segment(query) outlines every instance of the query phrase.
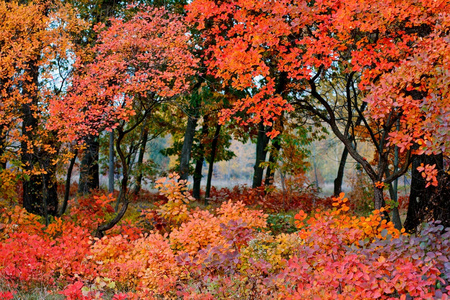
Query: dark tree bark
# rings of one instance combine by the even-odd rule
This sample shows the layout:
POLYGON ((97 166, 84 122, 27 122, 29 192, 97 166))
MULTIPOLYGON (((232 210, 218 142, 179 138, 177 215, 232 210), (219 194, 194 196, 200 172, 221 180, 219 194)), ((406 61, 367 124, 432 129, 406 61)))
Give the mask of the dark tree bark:
POLYGON ((56 166, 52 161, 58 156, 59 144, 58 147, 55 139, 54 144, 57 148, 55 153, 51 153, 47 152, 43 149, 41 149, 40 154, 40 168, 46 172, 41 174, 41 185, 42 190, 41 195, 43 208, 40 214, 45 217, 46 226, 49 222, 48 216, 51 215, 56 216, 58 213, 58 200, 57 185, 56 170, 56 166))
MULTIPOLYGON (((389 185, 389 191, 390 197, 394 204, 394 206, 392 209, 392 220, 394 224, 396 229, 401 230, 402 228, 402 223, 400 217, 398 206, 398 179, 395 179, 392 184, 389 185)), ((395 147, 394 160, 394 172, 398 172, 399 156, 399 151, 398 147, 395 147)), ((386 173, 386 177, 390 177, 390 173, 389 168, 386 168, 385 175, 386 173)))
MULTIPOLYGON (((6 144, 6 137, 5 128, 4 126, 0 126, 0 170, 2 170, 6 169, 7 164, 6 160, 3 156, 5 152, 6 144)), ((0 96, 0 101, 2 101, 1 98, 0 96)))
POLYGON ((431 202, 434 204, 433 217, 434 220, 439 220, 444 227, 450 227, 450 176, 447 172, 442 172, 439 176, 439 184, 436 192, 431 199, 431 202))
MULTIPOLYGON (((33 153, 28 152, 22 155, 22 161, 25 165, 24 169, 29 172, 28 178, 23 181, 23 206, 28 212, 44 216, 53 215, 57 215, 58 211, 57 183, 56 176, 56 166, 52 163, 57 154, 46 153, 43 151, 37 151, 33 153), (38 174, 34 174, 34 172, 41 172, 43 171, 46 173, 38 174)), ((27 148, 25 145, 22 149, 27 148)))
POLYGON ((272 144, 273 148, 271 152, 270 151, 269 161, 269 165, 266 171, 265 185, 268 186, 273 184, 273 179, 275 171, 275 168, 272 167, 276 162, 279 152, 280 154, 281 147, 281 143, 280 138, 278 135, 277 137, 273 139, 272 144))
MULTIPOLYGON (((390 151, 387 146, 388 140, 388 136, 398 119, 398 115, 393 115, 392 111, 384 123, 379 125, 379 132, 375 132, 370 125, 357 105, 357 94, 355 90, 353 78, 354 72, 347 75, 346 81, 346 96, 347 114, 345 127, 343 131, 338 124, 338 115, 334 108, 335 103, 329 102, 329 99, 320 94, 316 81, 324 70, 322 66, 315 75, 308 81, 311 89, 310 93, 324 109, 318 109, 317 104, 306 101, 308 99, 299 99, 298 103, 300 107, 309 111, 322 120, 330 125, 331 129, 338 139, 343 143, 349 154, 357 162, 361 165, 373 183, 374 191, 374 205, 375 209, 379 209, 385 205, 382 190, 376 186, 380 183, 390 184, 397 178, 405 173, 409 167, 411 151, 407 151, 405 160, 401 168, 383 180, 385 171, 389 164, 388 156, 390 151), (377 150, 378 158, 378 165, 374 167, 353 147, 353 143, 350 137, 355 135, 350 133, 354 131, 353 122, 353 112, 356 111, 361 119, 373 143, 377 150)), ((385 213, 384 218, 389 220, 389 216, 385 213)))
POLYGON ((196 161, 193 177, 194 177, 193 188, 193 197, 198 200, 201 198, 201 186, 202 172, 204 160, 204 157, 201 153, 201 155, 196 161))
POLYGON ((36 214, 47 217, 49 215, 56 215, 58 207, 56 172, 56 167, 52 162, 57 155, 59 149, 59 145, 49 131, 49 137, 40 142, 53 146, 56 151, 52 153, 41 147, 36 147, 33 142, 37 138, 44 139, 44 137, 36 136, 39 125, 39 121, 35 109, 39 103, 38 93, 39 79, 39 70, 37 61, 31 61, 29 64, 31 82, 24 83, 24 94, 29 97, 31 101, 21 106, 23 118, 22 127, 22 134, 25 139, 21 143, 21 159, 28 177, 23 182, 23 206, 28 212, 36 214), (45 170, 45 174, 36 174, 36 171, 40 172, 45 170))
POLYGON ((252 188, 260 187, 262 184, 264 167, 260 165, 266 161, 266 156, 267 152, 266 148, 270 139, 266 134, 266 129, 262 122, 258 126, 258 131, 256 149, 256 159, 254 167, 254 174, 253 179, 252 188))
POLYGON ((448 223, 449 221, 448 216, 450 209, 448 197, 449 193, 449 186, 448 177, 443 170, 443 155, 419 155, 414 157, 412 165, 411 187, 410 191, 409 202, 407 213, 407 217, 404 224, 404 227, 407 232, 414 232, 418 226, 429 218, 436 217, 440 220, 448 223), (429 164, 430 165, 436 164, 436 168, 439 172, 439 184, 438 188, 431 185, 426 187, 427 183, 425 179, 417 169, 422 163, 425 165, 429 164))
MULTIPOLYGON (((90 190, 99 188, 99 167, 98 163, 99 153, 99 144, 98 137, 90 136, 86 136, 85 141, 87 147, 84 152, 80 165, 80 173, 78 193, 83 195, 89 193, 90 190)), ((93 15, 83 16, 91 23, 92 27, 97 24, 102 22, 109 26, 109 19, 114 15, 121 4, 120 1, 114 0, 101 0, 103 1, 98 1, 93 5, 89 7, 89 12, 93 15)), ((91 29, 89 32, 90 37, 78 40, 79 45, 86 46, 96 41, 97 33, 95 30, 91 29)))
POLYGON ((73 168, 75 164, 78 153, 78 150, 75 150, 73 158, 70 161, 66 177, 65 190, 65 192, 63 201, 61 209, 57 215, 62 216, 65 212, 67 208, 68 202, 70 195, 71 178, 72 174, 73 168))
POLYGON ((122 165, 122 175, 121 186, 119 194, 119 195, 117 199, 116 211, 118 208, 118 204, 125 199, 126 199, 126 195, 128 190, 128 183, 129 177, 128 166, 126 156, 121 147, 122 140, 123 140, 126 134, 121 128, 118 128, 117 133, 118 131, 118 136, 116 142, 116 150, 117 152, 122 165))
POLYGON ((199 117, 199 111, 201 107, 201 96, 198 91, 204 82, 204 78, 198 78, 198 80, 192 89, 191 99, 190 106, 188 112, 188 120, 185 132, 184 139, 180 156, 180 161, 179 170, 180 180, 187 180, 189 175, 189 165, 191 157, 191 153, 195 134, 195 132, 199 117))
MULTIPOLYGON (((259 125, 258 131, 256 151, 256 160, 254 168, 254 174, 252 186, 254 188, 262 186, 264 167, 261 167, 261 163, 266 161, 267 149, 270 139, 267 135, 267 132, 271 130, 272 127, 265 127, 262 122, 259 125)), ((285 72, 281 72, 278 77, 275 89, 275 94, 282 95, 285 91, 288 81, 288 74, 285 72)), ((266 173, 266 179, 265 184, 269 186, 272 179, 274 171, 269 164, 266 173)), ((279 137, 274 139, 274 148, 277 153, 281 148, 279 137)), ((269 157, 269 162, 273 164, 276 160, 276 156, 275 153, 271 153, 269 157)), ((280 120, 280 129, 282 132, 283 124, 280 120)), ((280 119, 282 120, 282 115, 280 119)))
POLYGON ((217 149, 219 137, 220 135, 221 126, 222 125, 218 124, 215 131, 214 136, 211 147, 211 154, 209 162, 209 166, 208 173, 207 182, 205 194, 205 203, 207 206, 208 202, 208 198, 210 197, 211 183, 212 178, 214 161, 216 156, 217 149))
POLYGON ((383 194, 383 189, 381 189, 377 187, 375 187, 374 190, 374 203, 375 209, 379 209, 385 206, 385 202, 383 194))
POLYGON ((191 156, 191 152, 194 139, 195 131, 197 124, 198 119, 196 115, 188 115, 188 120, 185 132, 183 145, 180 157, 180 161, 179 174, 181 180, 187 180, 189 175, 189 164, 191 156))
POLYGON ((122 177, 121 186, 120 190, 119 195, 116 201, 115 209, 117 213, 115 217, 107 223, 99 225, 96 230, 94 234, 97 238, 102 238, 107 230, 109 230, 115 226, 122 218, 126 212, 129 202, 127 196, 129 175, 128 170, 128 166, 126 156, 122 150, 121 145, 123 140, 125 136, 129 131, 124 131, 122 127, 118 127, 117 130, 118 136, 116 142, 116 150, 120 160, 122 164, 122 177), (120 210, 118 209, 120 204, 122 202, 122 206, 120 210))
POLYGON ((91 135, 85 138, 86 148, 83 152, 83 157, 80 166, 80 173, 78 190, 78 194, 84 195, 89 193, 92 190, 99 188, 99 167, 98 163, 99 155, 99 141, 97 136, 91 135))
MULTIPOLYGON (((396 206, 392 208, 392 222, 393 222, 396 229, 400 230, 402 229, 402 225, 398 208, 398 206, 396 206)), ((397 195, 397 190, 392 186, 394 185, 390 185, 389 189, 389 193, 392 201, 394 201, 394 203, 397 203, 398 202, 397 195)))
POLYGON ((109 153, 108 172, 108 192, 113 194, 114 190, 114 130, 112 130, 109 134, 109 153))
POLYGON ((334 196, 337 197, 342 191, 342 186, 344 174, 345 166, 348 156, 348 152, 347 148, 344 147, 341 157, 338 170, 337 175, 334 181, 334 196))
MULTIPOLYGON (((195 168, 193 176, 194 177, 193 190, 193 197, 196 199, 200 199, 201 193, 201 186, 202 172, 204 160, 204 146, 201 139, 200 138, 200 143, 198 148, 199 154, 199 156, 196 162, 195 168)), ((209 128, 207 123, 208 119, 208 116, 204 116, 204 123, 202 129, 202 138, 208 135, 208 132, 209 128)))
MULTIPOLYGON (((106 231, 112 228, 122 219, 126 212, 129 204, 128 193, 128 184, 130 176, 129 172, 130 166, 130 155, 127 156, 124 152, 122 148, 122 143, 126 135, 136 129, 148 116, 152 108, 145 108, 142 117, 136 119, 136 121, 133 125, 128 124, 127 128, 125 130, 125 122, 120 122, 120 125, 116 128, 117 138, 115 142, 116 151, 119 159, 122 166, 122 177, 119 194, 116 200, 115 206, 116 216, 108 222, 104 224, 99 225, 95 231, 94 235, 99 238, 103 237, 106 231), (122 203, 122 207, 118 210, 121 203, 122 203)), ((156 101, 151 104, 156 106, 156 101)), ((134 151, 130 150, 130 154, 134 151)), ((131 144, 130 148, 134 146, 131 144)))
POLYGON ((146 149, 147 142, 148 138, 148 134, 147 119, 145 119, 141 133, 141 135, 139 147, 139 152, 137 164, 138 172, 134 189, 133 193, 136 195, 140 192, 142 183, 143 176, 142 169, 143 160, 146 149))

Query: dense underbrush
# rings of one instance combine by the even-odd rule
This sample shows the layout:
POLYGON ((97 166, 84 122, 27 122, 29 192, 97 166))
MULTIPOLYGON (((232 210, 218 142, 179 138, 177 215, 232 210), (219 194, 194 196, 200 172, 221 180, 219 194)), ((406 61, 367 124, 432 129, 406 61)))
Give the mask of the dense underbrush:
POLYGON ((395 229, 392 223, 381 220, 380 210, 366 217, 357 217, 350 212, 348 202, 344 195, 334 199, 330 209, 319 209, 306 213, 301 209, 295 216, 295 232, 271 232, 268 223, 268 215, 261 210, 250 209, 239 199, 224 201, 214 209, 193 208, 189 205, 192 200, 182 182, 173 177, 158 181, 158 187, 167 199, 158 208, 136 211, 109 232, 107 236, 99 240, 92 237, 95 228, 113 216, 112 196, 98 194, 72 201, 70 212, 61 218, 56 218, 46 227, 41 224, 39 217, 27 213, 19 207, 1 209, 0 222, 0 299, 11 299, 40 287, 50 291, 51 299, 301 299, 447 299, 450 275, 450 231, 435 223, 428 223, 413 237, 395 229))

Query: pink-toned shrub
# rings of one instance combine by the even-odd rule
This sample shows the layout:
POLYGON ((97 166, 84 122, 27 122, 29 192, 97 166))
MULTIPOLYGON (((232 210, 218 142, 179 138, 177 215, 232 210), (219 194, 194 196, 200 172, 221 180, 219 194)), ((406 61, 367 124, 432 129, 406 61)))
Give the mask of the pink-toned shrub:
MULTIPOLYGON (((65 286, 60 293, 68 299, 102 299, 109 295, 117 299, 274 299, 448 299, 450 272, 450 231, 435 223, 426 224, 416 236, 409 236, 395 229, 392 223, 382 220, 382 210, 365 217, 352 216, 347 204, 348 200, 342 195, 334 200, 334 210, 315 211, 312 215, 301 211, 295 216, 298 232, 275 235, 265 231, 266 215, 261 211, 250 210, 241 202, 226 202, 213 213, 199 209, 188 211, 187 218, 169 234, 154 232, 144 234, 128 220, 113 233, 99 240, 91 237, 93 225, 107 217, 107 212, 99 204, 109 201, 107 197, 95 198, 101 202, 94 203, 97 219, 87 223, 87 216, 76 216, 57 218, 47 228, 40 223, 38 218, 19 209, 4 210, 1 218, 0 255, 0 284, 22 290, 51 285, 55 289, 65 286)), ((89 209, 75 206, 74 212, 83 213, 89 209)), ((11 299, 12 291, 0 293, 6 299, 11 299)))

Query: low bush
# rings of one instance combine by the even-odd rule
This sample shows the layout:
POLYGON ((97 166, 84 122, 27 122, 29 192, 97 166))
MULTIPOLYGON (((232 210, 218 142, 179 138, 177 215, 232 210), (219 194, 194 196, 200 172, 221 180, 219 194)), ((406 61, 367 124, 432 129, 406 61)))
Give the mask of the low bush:
POLYGON ((111 200, 108 196, 94 195, 72 204, 71 215, 56 219, 47 227, 42 225, 39 218, 19 208, 3 209, 0 218, 0 298, 13 299, 22 292, 45 287, 55 295, 70 299, 297 299, 448 299, 450 272, 450 230, 437 223, 427 223, 417 235, 409 235, 395 229, 393 224, 382 219, 382 211, 375 211, 367 217, 354 217, 343 194, 334 199, 330 209, 318 209, 308 213, 302 210, 296 214, 294 224, 274 230, 263 211, 251 209, 238 200, 224 202, 213 211, 186 208, 183 219, 173 220, 167 206, 166 214, 154 212, 169 224, 163 232, 150 229, 134 216, 129 220, 125 220, 107 236, 99 240, 92 237, 92 230, 98 223, 109 218, 109 207, 111 200), (94 218, 87 219, 91 212, 94 218))

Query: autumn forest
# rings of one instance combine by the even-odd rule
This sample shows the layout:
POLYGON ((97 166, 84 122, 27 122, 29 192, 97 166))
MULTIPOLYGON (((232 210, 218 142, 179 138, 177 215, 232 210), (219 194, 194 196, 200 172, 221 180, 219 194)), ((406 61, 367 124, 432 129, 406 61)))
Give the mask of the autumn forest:
POLYGON ((450 299, 450 2, 444 0, 153 0, 0 0, 0 299, 123 299, 450 299))

